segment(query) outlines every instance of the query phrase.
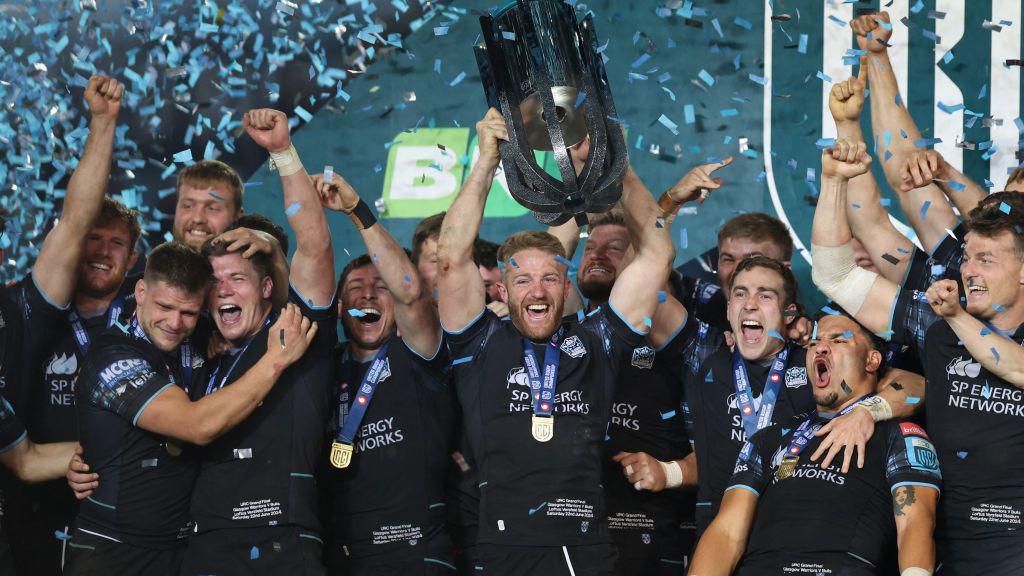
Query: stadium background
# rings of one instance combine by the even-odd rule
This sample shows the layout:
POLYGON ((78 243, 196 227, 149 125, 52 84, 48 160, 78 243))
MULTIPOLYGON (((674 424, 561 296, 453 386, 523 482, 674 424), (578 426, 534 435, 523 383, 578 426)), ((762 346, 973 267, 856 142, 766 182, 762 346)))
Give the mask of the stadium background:
MULTIPOLYGON (((246 180, 245 208, 285 222, 280 182, 265 166, 265 155, 239 134, 241 113, 254 106, 275 106, 288 112, 295 127, 294 141, 310 173, 331 164, 372 204, 380 198, 386 227, 406 244, 418 219, 446 208, 475 158, 475 122, 486 110, 471 48, 479 36, 478 14, 494 5, 473 0, 421 5, 417 0, 221 1, 75 0, 7 3, 0 8, 0 90, 5 106, 0 125, 6 157, 0 168, 0 206, 15 214, 0 245, 7 253, 1 279, 12 280, 29 268, 42 235, 51 225, 86 132, 80 92, 92 71, 110 72, 128 84, 110 191, 144 213, 148 245, 161 242, 170 228, 175 172, 191 160, 216 156, 237 168, 246 180)), ((593 10, 619 115, 627 123, 632 164, 656 195, 696 165, 732 154, 737 161, 721 173, 727 185, 702 206, 681 216, 672 229, 680 265, 714 247, 717 227, 741 211, 765 211, 782 217, 792 228, 799 247, 807 247, 820 166, 817 140, 835 135, 824 103, 829 87, 852 73, 849 49, 857 47, 846 23, 860 11, 880 8, 878 0, 852 3, 826 0, 599 1, 574 3, 579 11, 593 10)), ((1021 4, 1013 0, 883 0, 896 28, 891 52, 903 97, 927 140, 970 176, 1000 189, 1016 160, 1021 128, 1021 4), (957 147, 961 135, 975 150, 957 147)), ((498 241, 513 231, 539 226, 495 183, 481 236, 498 241)), ((362 250, 362 244, 346 217, 330 217, 339 266, 362 250)), ((800 250, 793 258, 807 305, 821 302, 809 283, 809 254, 800 250)), ((882 186, 896 220, 902 220, 893 192, 882 186)))

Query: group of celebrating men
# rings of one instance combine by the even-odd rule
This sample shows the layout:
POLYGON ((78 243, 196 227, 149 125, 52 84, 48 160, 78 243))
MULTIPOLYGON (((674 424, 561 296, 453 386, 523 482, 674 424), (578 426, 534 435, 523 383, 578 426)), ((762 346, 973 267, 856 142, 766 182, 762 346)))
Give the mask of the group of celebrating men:
MULTIPOLYGON (((449 210, 419 223, 409 252, 397 243, 340 174, 307 174, 290 139, 286 115, 272 109, 251 110, 242 120, 247 135, 268 151, 281 179, 296 250, 288 261, 289 236, 268 218, 242 212, 242 181, 226 164, 206 159, 180 171, 172 240, 151 249, 140 277, 131 276, 140 234, 136 214, 105 195, 123 87, 111 77, 91 77, 85 95, 91 115, 88 141, 68 186, 60 222, 48 234, 30 275, 0 292, 0 460, 14 476, 5 477, 0 574, 141 574, 535 575, 1024 574, 1020 532, 1024 506, 1024 331, 1024 179, 1015 171, 1004 192, 990 194, 916 142, 921 136, 901 101, 887 53, 892 28, 884 11, 852 21, 864 58, 856 76, 834 86, 829 103, 840 137, 824 152, 812 239, 814 282, 832 301, 816 314, 801 309, 789 261, 794 248, 784 225, 764 213, 742 213, 719 228, 717 284, 678 274, 668 229, 683 205, 724 185, 713 173, 732 159, 696 167, 656 201, 635 171, 627 169, 619 208, 592 217, 585 232, 573 221, 547 230, 516 232, 498 246, 477 237, 507 132, 501 113, 491 109, 477 125, 481 154, 449 210), (926 251, 917 248, 889 222, 859 122, 869 83, 875 153, 926 251), (327 211, 347 214, 367 247, 336 276, 327 211), (587 239, 573 284, 570 262, 581 238, 587 239)), ((587 140, 569 150, 579 170, 589 153, 587 140)))

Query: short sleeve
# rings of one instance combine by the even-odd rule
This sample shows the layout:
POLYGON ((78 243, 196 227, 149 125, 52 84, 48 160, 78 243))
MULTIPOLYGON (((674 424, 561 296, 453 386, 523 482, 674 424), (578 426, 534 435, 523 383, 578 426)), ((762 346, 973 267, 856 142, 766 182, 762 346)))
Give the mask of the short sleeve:
POLYGON ((721 332, 713 326, 692 316, 688 315, 678 333, 664 343, 659 353, 671 360, 668 365, 672 373, 678 377, 683 378, 696 375, 702 363, 716 351, 723 346, 725 342, 721 332))
POLYGON ((910 345, 916 347, 920 357, 924 359, 924 345, 925 335, 928 330, 939 318, 934 312, 925 297, 925 292, 920 290, 900 290, 894 302, 890 320, 891 340, 895 342, 910 345))
POLYGON ((4 453, 18 445, 26 436, 26 431, 16 416, 14 410, 10 404, 6 399, 0 396, 0 454, 4 453))
POLYGON ((410 355, 414 362, 430 370, 440 374, 449 371, 451 364, 451 357, 447 342, 447 335, 442 331, 437 348, 429 357, 424 357, 414 350, 402 340, 402 345, 406 347, 410 355))
POLYGON ((89 399, 96 407, 113 412, 135 425, 142 412, 152 400, 166 388, 175 385, 168 376, 159 372, 136 350, 130 347, 117 347, 105 353, 103 361, 94 363, 96 371, 90 378, 91 389, 87 390, 89 399))
POLYGON ((502 321, 490 309, 484 308, 476 318, 463 328, 457 331, 450 331, 444 328, 444 337, 447 342, 452 364, 457 365, 470 361, 480 352, 487 339, 497 328, 502 321))
POLYGON ((768 483, 769 476, 767 472, 760 445, 766 435, 761 431, 746 441, 738 454, 731 480, 726 490, 743 489, 750 491, 759 496, 762 494, 768 483))
POLYGON ((314 306, 311 301, 305 298, 293 285, 289 285, 289 302, 298 306, 302 314, 311 321, 318 325, 318 330, 310 349, 315 350, 321 355, 327 355, 332 354, 338 340, 337 331, 338 318, 337 313, 337 291, 333 296, 330 304, 323 306, 314 306))
MULTIPOLYGON (((585 326, 597 326, 603 341, 603 348, 611 359, 615 360, 631 354, 634 349, 645 341, 647 334, 635 330, 619 313, 610 302, 587 315, 580 323, 585 326)), ((618 366, 617 361, 612 366, 618 366)))
POLYGON ((888 440, 886 466, 886 479, 891 492, 902 485, 922 485, 939 490, 941 485, 941 474, 936 450, 924 430, 918 425, 908 421, 888 421, 888 440))
POLYGON ((936 281, 946 279, 961 281, 959 269, 961 264, 963 236, 966 232, 965 224, 961 224, 952 232, 956 237, 945 235, 930 255, 921 249, 915 249, 906 273, 902 287, 907 290, 916 290, 925 291, 936 281))

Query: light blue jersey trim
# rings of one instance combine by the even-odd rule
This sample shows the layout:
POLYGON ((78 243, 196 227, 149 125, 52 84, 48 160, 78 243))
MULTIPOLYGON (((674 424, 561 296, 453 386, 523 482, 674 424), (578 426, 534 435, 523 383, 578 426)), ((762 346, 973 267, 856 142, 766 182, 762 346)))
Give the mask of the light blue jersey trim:
POLYGON ((872 567, 876 567, 875 564, 864 558, 851 552, 847 552, 847 554, 855 559, 867 564, 872 567))
POLYGON ((689 318, 689 313, 685 313, 683 318, 679 325, 673 332, 661 345, 656 348, 656 351, 660 351, 667 347, 677 336, 685 327, 689 318))
POLYGON ((895 490, 901 487, 908 486, 919 486, 924 487, 931 488, 937 491, 937 492, 941 492, 940 488, 936 485, 931 483, 926 482, 914 481, 910 481, 906 482, 901 482, 896 484, 892 486, 890 492, 895 492, 895 490))
POLYGON ((636 334, 643 336, 646 336, 648 332, 643 332, 638 330, 620 314, 611 301, 609 300, 607 303, 610 310, 626 325, 636 334))
POLYGON ((32 274, 32 282, 36 289, 46 302, 55 308, 62 311, 67 311, 70 309, 71 305, 70 301, 63 306, 58 305, 50 299, 50 298, 40 287, 38 283, 34 274, 32 274))
POLYGON ((112 505, 101 502, 89 496, 86 499, 91 502, 102 507, 112 510, 116 510, 116 507, 112 505))
POLYGON ((168 388, 175 386, 173 383, 168 383, 155 392, 139 409, 132 419, 132 425, 137 427, 137 423, 143 412, 156 397, 161 393, 168 388))
POLYGON ((434 361, 432 360, 436 359, 442 347, 443 341, 443 333, 439 336, 437 347, 431 356, 429 357, 424 356, 411 347, 403 338, 402 341, 407 349, 418 357, 427 362, 434 361))
POLYGON ((458 570, 455 566, 451 564, 434 558, 424 557, 424 562, 437 564, 448 568, 452 570, 458 570))
POLYGON ((755 496, 760 497, 760 493, 755 489, 751 487, 744 485, 733 485, 725 489, 725 492, 735 489, 741 489, 746 490, 752 492, 755 496))
POLYGON ((487 310, 485 306, 474 318, 463 327, 461 329, 453 331, 445 327, 442 322, 442 329, 445 333, 453 335, 458 335, 463 333, 476 323, 484 315, 487 310))
POLYGON ((290 289, 295 292, 295 293, 306 306, 313 310, 326 310, 332 308, 335 304, 337 296, 337 286, 335 288, 329 303, 322 306, 313 305, 311 300, 306 298, 294 285, 293 283, 289 282, 290 289))
POLYGON ((27 436, 27 432, 23 431, 17 440, 6 446, 0 449, 0 454, 4 453, 20 444, 27 436))
POLYGON ((298 535, 299 538, 304 538, 314 540, 318 542, 322 545, 323 545, 323 540, 314 534, 300 533, 298 535))

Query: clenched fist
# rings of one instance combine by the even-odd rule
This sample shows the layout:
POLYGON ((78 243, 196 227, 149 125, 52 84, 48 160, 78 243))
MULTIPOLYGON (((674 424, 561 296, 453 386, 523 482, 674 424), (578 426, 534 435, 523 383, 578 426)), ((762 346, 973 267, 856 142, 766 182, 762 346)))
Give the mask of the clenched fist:
POLYGON ((834 146, 823 151, 822 156, 822 177, 837 177, 845 179, 851 179, 866 173, 869 169, 872 160, 867 151, 865 142, 854 142, 844 139, 837 139, 834 146))
POLYGON ((862 109, 865 101, 866 73, 867 59, 862 57, 858 75, 839 83, 834 84, 831 90, 829 100, 829 108, 833 118, 837 124, 845 122, 858 122, 860 118, 862 109))
POLYGON ((886 51, 893 31, 888 12, 883 12, 865 15, 851 20, 850 25, 856 35, 858 46, 861 50, 877 53, 886 51))
POLYGON ((946 279, 937 281, 930 286, 926 293, 926 297, 934 312, 938 315, 944 318, 949 318, 955 316, 963 311, 959 298, 959 290, 958 285, 955 280, 946 279))
POLYGON ((246 113, 243 118, 243 125, 246 132, 257 144, 272 153, 286 150, 291 144, 287 117, 283 112, 271 109, 254 109, 246 113))
POLYGON ((89 79, 85 92, 85 98, 91 115, 94 120, 101 120, 105 119, 114 120, 118 115, 124 88, 122 84, 115 79, 100 75, 94 75, 89 79))

